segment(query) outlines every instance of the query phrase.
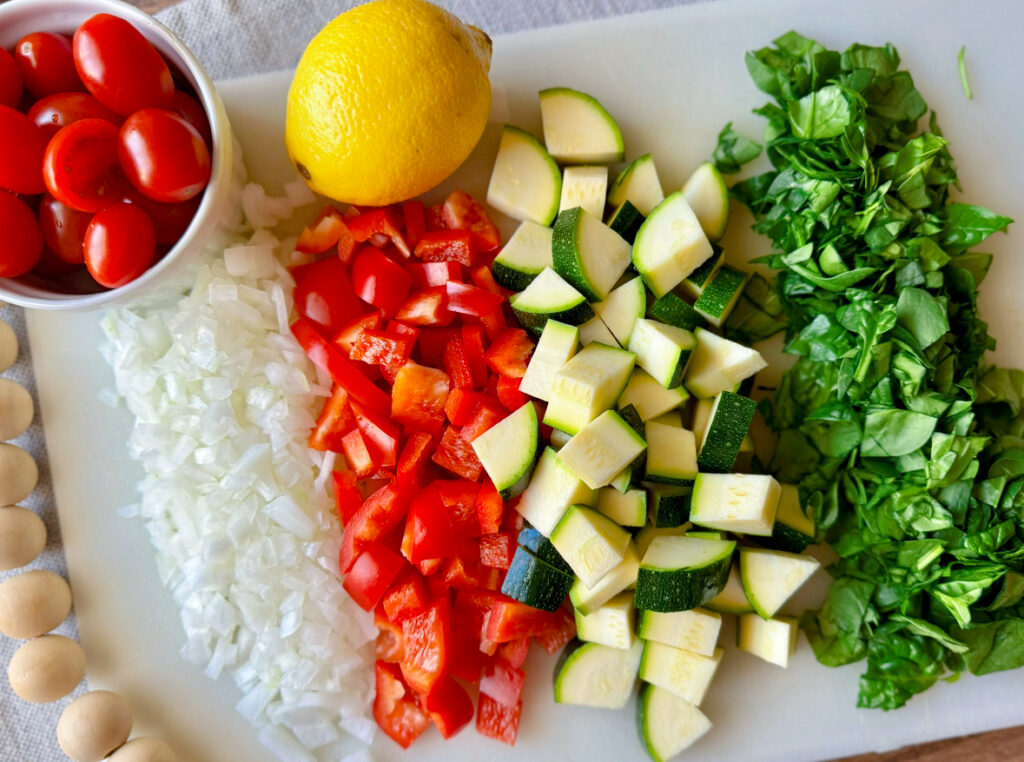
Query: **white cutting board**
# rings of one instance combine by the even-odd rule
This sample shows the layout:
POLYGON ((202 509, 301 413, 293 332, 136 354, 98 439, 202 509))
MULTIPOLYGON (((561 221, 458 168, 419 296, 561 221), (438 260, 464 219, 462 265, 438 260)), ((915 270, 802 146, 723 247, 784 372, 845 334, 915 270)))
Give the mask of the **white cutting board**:
MULTIPOLYGON (((762 126, 749 111, 767 100, 749 81, 742 55, 793 27, 840 50, 850 43, 895 43, 951 142, 967 199, 1024 221, 1024 74, 1018 33, 1024 28, 1024 4, 877 0, 823 4, 820 0, 723 1, 501 37, 493 45, 494 121, 475 155, 453 182, 482 197, 502 120, 539 132, 537 89, 564 84, 594 93, 621 122, 630 158, 652 151, 666 190, 678 187, 695 165, 708 156, 725 121, 756 137, 762 126), (975 99, 965 100, 957 78, 956 51, 965 43, 975 99)), ((124 454, 131 419, 123 408, 112 411, 99 403, 96 395, 113 381, 99 353, 99 316, 32 312, 28 320, 57 501, 91 685, 122 691, 135 706, 140 729, 167 737, 187 759, 211 762, 273 762, 234 707, 239 695, 227 676, 214 683, 178 656, 184 639, 171 596, 161 588, 142 522, 118 518, 115 510, 133 500, 137 471, 124 454)), ((895 714, 854 709, 859 664, 834 671, 817 665, 804 640, 795 661, 786 672, 731 648, 703 707, 716 727, 686 755, 693 760, 818 760, 1014 725, 1024 722, 1024 673, 1006 673, 940 685, 895 714)), ((550 686, 552 659, 534 649, 529 661, 524 713, 516 749, 480 738, 472 728, 446 744, 432 730, 404 755, 385 738, 374 745, 377 759, 642 759, 631 711, 611 712, 553 705, 550 686)), ((221 90, 253 178, 275 190, 292 176, 282 146, 284 102, 289 76, 284 73, 222 83, 221 90)), ((995 360, 1024 367, 1024 309, 1020 297, 1024 263, 1016 253, 1024 247, 1024 230, 1016 229, 984 246, 997 255, 981 303, 1000 345, 995 360)), ((750 218, 738 214, 725 245, 731 259, 763 253, 766 244, 745 231, 750 218)))

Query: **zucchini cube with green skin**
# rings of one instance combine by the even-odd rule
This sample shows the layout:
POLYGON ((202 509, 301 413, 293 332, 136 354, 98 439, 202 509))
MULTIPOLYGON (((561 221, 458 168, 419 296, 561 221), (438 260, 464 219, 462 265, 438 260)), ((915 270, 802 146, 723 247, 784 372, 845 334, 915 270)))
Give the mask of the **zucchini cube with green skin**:
POLYGON ((608 204, 617 207, 629 201, 645 218, 665 198, 654 161, 651 154, 645 154, 624 167, 613 182, 608 194, 608 204))
POLYGON ((635 321, 628 345, 629 350, 637 355, 637 364, 667 389, 673 388, 680 385, 696 344, 696 340, 693 334, 686 330, 644 318, 635 321))
POLYGON ((716 244, 712 244, 713 252, 712 256, 685 278, 679 287, 682 292, 695 300, 701 295, 706 285, 718 270, 725 263, 724 250, 716 244))
POLYGON ((613 598, 595 611, 587 614, 574 610, 578 638, 583 641, 597 643, 619 649, 630 650, 636 640, 635 632, 636 610, 633 604, 633 596, 631 592, 623 592, 613 598))
POLYGON ((596 489, 605 486, 621 471, 643 453, 647 445, 643 438, 616 412, 607 410, 580 430, 559 452, 559 458, 591 488, 596 489))
POLYGON ((647 522, 647 491, 643 489, 630 489, 624 492, 612 487, 606 487, 599 490, 596 509, 604 515, 621 526, 628 527, 641 527, 647 522))
POLYGON ((525 404, 472 441, 471 445, 486 472, 504 500, 522 494, 528 485, 536 458, 538 433, 538 422, 536 408, 531 401, 525 404))
POLYGON ((520 390, 524 393, 545 401, 549 401, 555 373, 565 365, 578 349, 580 344, 580 328, 553 320, 547 320, 520 385, 520 390))
POLYGON ((685 536, 692 525, 687 522, 681 525, 672 527, 655 527, 652 522, 648 524, 635 534, 633 539, 638 553, 641 559, 653 541, 656 537, 680 537, 685 536))
POLYGON ((635 365, 635 356, 632 352, 592 342, 574 356, 556 373, 552 382, 551 395, 544 419, 545 424, 574 435, 603 412, 612 407, 621 394, 635 365))
POLYGON ((778 666, 785 668, 796 651, 799 628, 798 620, 791 617, 782 617, 766 620, 755 613, 739 616, 737 634, 737 645, 740 649, 778 666))
POLYGON ((554 226, 552 242, 552 260, 555 271, 590 300, 597 301, 605 299, 630 264, 630 244, 602 222, 600 218, 577 206, 560 212, 554 226))
POLYGON ((656 423, 677 428, 683 428, 681 411, 677 410, 671 410, 651 420, 652 423, 656 423))
POLYGON ((615 648, 597 643, 576 641, 565 649, 556 666, 554 678, 554 696, 556 703, 577 705, 608 709, 621 709, 627 704, 633 693, 642 652, 640 641, 634 641, 629 649, 615 648))
POLYGON ((537 334, 541 334, 549 319, 572 325, 579 325, 594 317, 593 310, 583 295, 550 268, 546 268, 522 291, 509 297, 509 303, 517 319, 523 327, 537 334))
POLYGON ((671 388, 664 387, 641 368, 634 368, 626 386, 618 400, 617 405, 620 409, 632 405, 637 411, 642 420, 646 422, 680 406, 689 399, 689 394, 682 385, 671 388))
POLYGON ((606 166, 573 166, 564 168, 559 205, 559 213, 569 209, 580 207, 599 220, 603 217, 608 183, 608 170, 606 166))
POLYGON ((549 536, 570 505, 577 504, 591 505, 596 503, 597 493, 582 482, 576 474, 562 462, 557 452, 550 448, 545 448, 540 457, 529 484, 516 505, 518 512, 536 529, 545 537, 549 536))
POLYGON ((780 497, 780 485, 772 476, 745 474, 712 474, 700 473, 695 480, 690 520, 699 526, 723 531, 767 537, 771 535, 780 497))
POLYGON ((592 508, 580 505, 570 507, 550 535, 551 542, 584 585, 591 587, 596 585, 623 560, 631 538, 628 532, 592 508))
POLYGON ((636 322, 644 316, 646 309, 646 290, 642 278, 634 277, 611 291, 605 299, 592 305, 595 312, 607 326, 618 343, 623 346, 628 345, 636 322))
POLYGON ((733 387, 767 366, 767 361, 755 350, 698 327, 695 331, 696 346, 685 374, 684 383, 690 392, 700 398, 709 398, 733 387))
POLYGON ((580 343, 584 346, 594 343, 599 343, 608 346, 615 347, 619 346, 613 335, 599 316, 596 316, 579 327, 580 339, 580 343))
POLYGON ((654 685, 647 685, 642 689, 638 702, 637 720, 640 735, 648 755, 656 762, 666 762, 689 747, 710 730, 713 725, 699 708, 671 693, 654 685))
POLYGON ((665 612, 689 610, 701 606, 721 592, 727 580, 736 543, 732 541, 703 539, 684 536, 658 536, 653 539, 642 559, 638 575, 635 599, 637 608, 665 612))
POLYGON ((499 211, 517 220, 529 220, 548 227, 555 218, 561 193, 562 177, 557 164, 542 144, 530 133, 510 125, 504 125, 498 151, 487 191, 487 203, 499 211))
POLYGON ((632 252, 633 264, 656 297, 662 297, 674 288, 712 255, 711 245, 703 231, 697 218, 680 191, 675 192, 663 200, 649 215, 637 233, 632 252))
POLYGON ((654 641, 645 642, 639 670, 639 678, 670 692, 695 706, 699 706, 703 700, 720 663, 724 648, 715 648, 711 657, 654 641))
POLYGON ((707 609, 721 613, 732 614, 745 614, 755 611, 746 596, 741 582, 738 563, 733 563, 725 586, 719 594, 704 605, 707 609))
POLYGON ((722 623, 722 615, 713 611, 698 608, 687 611, 667 612, 641 611, 638 634, 641 639, 655 642, 701 655, 710 657, 714 656, 722 623))
POLYGON ((742 548, 740 554, 740 576, 745 594, 756 612, 764 619, 771 619, 792 596, 820 567, 820 561, 810 556, 757 548, 742 548))
POLYGON ((768 548, 796 553, 802 553, 809 545, 814 544, 816 535, 815 523, 804 511, 800 504, 799 491, 796 485, 780 484, 780 500, 771 537, 761 541, 762 545, 768 548))
POLYGON ((552 267, 551 241, 552 237, 552 229, 530 220, 523 220, 492 263, 492 273, 496 281, 502 286, 512 291, 519 292, 525 290, 544 269, 552 267))
POLYGON ((718 398, 714 398, 707 398, 697 399, 694 406, 692 423, 696 441, 698 454, 702 448, 707 429, 711 416, 711 412, 718 398))
POLYGON ((698 469, 703 472, 716 473, 727 473, 733 470, 736 459, 747 436, 757 408, 756 403, 749 398, 723 390, 716 398, 710 410, 697 460, 698 469))
POLYGON ((727 266, 722 266, 707 284, 693 305, 696 312, 709 323, 717 328, 722 326, 740 297, 747 279, 747 274, 727 266))
POLYGON ((650 421, 646 424, 647 454, 645 480, 651 482, 684 486, 691 485, 698 476, 696 445, 693 432, 667 424, 650 421))
POLYGON ((659 529, 663 528, 680 527, 688 521, 690 512, 692 496, 692 487, 654 484, 649 484, 648 489, 649 518, 652 526, 659 529))
POLYGON ((572 574, 563 571, 546 562, 521 546, 516 549, 501 589, 502 594, 534 608, 549 611, 556 611, 563 603, 574 581, 572 574))
POLYGON ((571 576, 572 570, 554 547, 550 540, 541 533, 534 527, 524 527, 520 532, 517 538, 517 544, 548 564, 571 576))
POLYGON ((612 212, 607 221, 607 225, 631 245, 634 243, 636 235, 645 218, 631 202, 625 201, 612 212))
POLYGON ((729 191, 724 179, 713 163, 705 162, 699 166, 683 185, 682 192, 696 215, 707 237, 713 242, 724 236, 728 220, 729 202, 729 191))
POLYGON ((540 91, 539 95, 544 141, 547 149, 556 160, 563 163, 608 163, 623 160, 625 152, 624 142, 618 124, 601 103, 588 94, 568 88, 556 87, 540 91))
POLYGON ((650 312, 652 317, 666 324, 690 331, 694 331, 697 327, 705 324, 704 318, 695 310, 693 306, 677 294, 671 291, 653 302, 650 312))
POLYGON ((636 546, 630 540, 623 555, 623 560, 617 565, 596 584, 588 587, 578 578, 570 589, 569 596, 574 608, 584 614, 591 613, 623 591, 636 585, 640 561, 636 546))

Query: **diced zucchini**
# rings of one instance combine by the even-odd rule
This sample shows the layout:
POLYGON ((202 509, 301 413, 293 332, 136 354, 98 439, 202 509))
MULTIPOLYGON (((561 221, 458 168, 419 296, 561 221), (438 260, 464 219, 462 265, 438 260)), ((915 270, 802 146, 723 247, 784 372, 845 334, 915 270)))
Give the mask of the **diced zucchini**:
POLYGON ((645 154, 627 165, 615 179, 609 191, 608 200, 610 205, 617 207, 627 201, 632 203, 642 215, 647 216, 665 198, 651 154, 645 154))
POLYGON ((545 448, 533 473, 531 482, 516 505, 518 512, 543 535, 549 536, 571 504, 594 504, 597 498, 596 492, 583 483, 570 468, 563 463, 556 452, 550 448, 545 448))
POLYGON ((621 709, 627 704, 633 693, 642 652, 640 641, 635 641, 629 649, 614 648, 597 643, 577 642, 566 648, 555 670, 554 685, 554 698, 557 703, 578 705, 608 709, 621 709))
POLYGON ((647 522, 647 491, 643 489, 631 489, 624 493, 612 487, 607 487, 599 490, 596 508, 602 514, 624 527, 641 527, 647 522))
POLYGON ((651 308, 651 316, 666 324, 690 331, 704 324, 704 320, 689 303, 674 292, 669 292, 654 302, 651 308))
POLYGON ((622 561, 595 585, 589 587, 583 584, 578 578, 570 590, 569 596, 574 608, 585 614, 591 613, 620 593, 636 584, 640 560, 635 544, 631 540, 627 546, 622 561))
POLYGON ((548 320, 552 319, 566 324, 579 325, 592 318, 594 314, 585 297, 550 268, 545 268, 530 284, 525 290, 510 297, 509 303, 521 325, 537 334, 541 334, 548 320))
POLYGON ((550 540, 534 527, 524 527, 520 532, 517 538, 518 545, 524 548, 546 563, 568 575, 572 575, 572 569, 561 556, 550 540))
POLYGON ((693 427, 697 446, 698 454, 702 448, 707 429, 711 416, 711 411, 717 401, 717 397, 713 398, 704 398, 695 400, 693 419, 693 427))
POLYGON ((704 530, 688 530, 685 536, 692 537, 717 540, 726 539, 727 537, 726 533, 704 530))
POLYGON ((528 484, 537 455, 538 422, 536 408, 532 402, 528 402, 472 441, 472 446, 485 471, 504 500, 522 494, 528 484))
POLYGON ((745 614, 754 610, 746 596, 741 582, 738 563, 733 563, 725 586, 719 595, 709 601, 705 604, 706 608, 720 613, 737 614, 745 614))
POLYGON ((698 469, 703 472, 726 473, 732 471, 738 454, 756 413, 757 405, 753 400, 724 390, 716 397, 710 410, 697 461, 698 469))
POLYGON ((645 218, 631 202, 625 201, 613 211, 607 222, 608 226, 625 240, 632 245, 636 235, 645 218))
POLYGON ((734 541, 710 540, 687 537, 662 536, 654 538, 643 557, 637 579, 636 604, 638 608, 657 611, 678 611, 692 609, 702 605, 713 598, 723 589, 728 577, 732 556, 736 546, 734 541))
POLYGON ((695 215, 681 192, 675 192, 662 201, 649 215, 637 233, 632 253, 634 265, 656 297, 663 297, 712 255, 711 245, 704 233, 695 215))
POLYGON ((769 475, 730 474, 712 474, 700 473, 695 480, 691 516, 693 522, 701 526, 719 530, 767 537, 771 535, 780 495, 779 483, 769 475))
POLYGON ((617 412, 607 410, 580 430, 559 452, 560 459, 570 468, 589 486, 595 489, 605 486, 623 469, 645 450, 647 444, 617 412))
POLYGON ((640 638, 709 657, 714 655, 723 619, 719 613, 698 608, 686 611, 668 612, 641 611, 638 634, 640 638))
POLYGON ((712 244, 713 251, 712 256, 685 278, 680 287, 682 291, 694 299, 699 297, 707 283, 724 263, 724 250, 716 244, 712 244))
POLYGON ((608 183, 608 169, 604 166, 573 166, 564 168, 559 205, 559 213, 578 207, 583 209, 600 221, 603 217, 608 183))
POLYGON ((820 561, 810 556, 757 548, 742 548, 740 554, 740 576, 746 596, 757 613, 764 619, 771 619, 792 595, 809 579, 820 566, 820 561))
POLYGON ((629 350, 637 355, 637 364, 667 389, 673 388, 680 385, 696 344, 695 336, 688 331, 655 321, 642 318, 635 321, 628 345, 629 350))
POLYGON ((613 598, 595 611, 585 614, 574 610, 578 638, 583 641, 597 643, 619 649, 631 649, 635 642, 635 609, 633 605, 633 596, 631 592, 623 592, 613 598))
POLYGON ((815 541, 815 525, 813 519, 807 516, 800 504, 799 493, 797 485, 782 484, 779 504, 771 537, 760 541, 765 547, 799 554, 815 541))
POLYGON ((592 96, 570 88, 558 87, 542 90, 539 95, 545 145, 552 156, 562 163, 607 163, 623 160, 625 152, 624 142, 618 125, 606 109, 592 96))
POLYGON ((619 346, 611 332, 599 316, 596 316, 579 327, 580 341, 584 347, 592 343, 599 343, 608 346, 615 347, 619 346))
POLYGON ((562 571, 547 563, 520 545, 516 550, 501 589, 502 593, 531 607, 547 611, 556 611, 562 604, 574 580, 573 576, 562 571))
MULTIPOLYGON (((634 535, 634 542, 638 554, 642 558, 655 538, 667 536, 678 537, 685 536, 692 525, 688 523, 672 527, 655 527, 652 523, 644 527, 634 535)), ((652 491, 655 485, 651 485, 648 489, 652 491)))
POLYGON ((684 404, 690 396, 681 385, 668 390, 641 368, 635 368, 632 373, 626 386, 618 400, 617 406, 621 408, 630 405, 634 406, 643 421, 648 421, 684 404))
POLYGON ((492 263, 492 273, 496 281, 505 288, 516 292, 523 291, 546 268, 552 268, 551 244, 552 229, 526 219, 519 226, 492 263))
POLYGON ((560 212, 554 226, 552 242, 552 257, 554 270, 569 283, 592 301, 605 299, 630 264, 630 246, 624 239, 601 222, 601 218, 577 206, 560 212))
POLYGON ((727 390, 767 366, 767 363, 757 351, 698 327, 695 331, 697 346, 691 358, 684 380, 689 391, 698 397, 713 397, 722 391, 727 390))
POLYGON ((693 305, 696 312, 711 324, 717 327, 721 327, 741 295, 747 278, 747 274, 733 268, 723 265, 705 286, 702 292, 693 305))
POLYGON ((552 543, 583 584, 589 587, 595 586, 622 561, 631 538, 627 531, 593 509, 578 504, 570 507, 550 535, 552 543))
POLYGON ((649 515, 652 526, 656 528, 663 528, 680 527, 688 521, 690 512, 692 493, 692 488, 688 486, 660 485, 652 484, 648 486, 649 502, 649 515))
POLYGON ((579 328, 554 320, 549 320, 545 325, 520 385, 520 390, 524 393, 546 401, 550 399, 552 385, 555 373, 563 367, 576 352, 579 347, 580 333, 579 328))
POLYGON ((544 226, 550 225, 557 213, 562 180, 557 164, 542 144, 532 134, 511 125, 504 126, 487 193, 487 204, 517 220, 530 220, 544 226))
POLYGON ((654 762, 665 762, 688 748, 711 729, 711 723, 699 708, 667 691, 653 685, 643 687, 638 703, 638 729, 646 750, 654 762))
POLYGON ((550 446, 557 451, 561 449, 566 444, 571 440, 572 436, 569 434, 556 428, 552 428, 550 439, 550 446))
POLYGON ((651 422, 658 423, 664 425, 671 426, 675 428, 683 428, 682 415, 679 410, 671 410, 651 420, 651 422))
POLYGON ((739 648, 768 662, 785 668, 796 651, 799 626, 797 620, 791 617, 782 617, 766 620, 755 613, 741 615, 738 622, 737 643, 739 648))
POLYGON ((626 346, 629 342, 636 322, 644 316, 646 309, 646 290, 642 278, 634 277, 611 291, 605 300, 592 305, 595 312, 605 323, 620 345, 626 346))
POLYGON ((651 482, 686 486, 693 483, 698 476, 696 448, 694 436, 691 431, 651 421, 645 426, 648 446, 645 479, 651 482))
POLYGON ((712 162, 705 162, 698 167, 683 186, 682 192, 693 209, 705 233, 710 240, 715 241, 724 235, 728 221, 729 199, 728 188, 721 174, 712 162))
MULTIPOLYGON (((646 444, 645 449, 611 480, 610 484, 620 492, 624 493, 628 491, 639 487, 646 469, 646 444)), ((640 438, 646 442, 645 424, 633 406, 627 405, 619 410, 619 414, 640 438)))
POLYGON ((635 355, 628 351, 596 343, 592 343, 582 349, 555 373, 551 389, 551 395, 543 423, 574 435, 603 412, 611 407, 622 393, 635 364, 635 355))
POLYGON ((715 648, 711 657, 654 641, 646 641, 644 645, 638 676, 644 681, 668 691, 694 705, 699 706, 705 696, 724 653, 724 648, 715 648))

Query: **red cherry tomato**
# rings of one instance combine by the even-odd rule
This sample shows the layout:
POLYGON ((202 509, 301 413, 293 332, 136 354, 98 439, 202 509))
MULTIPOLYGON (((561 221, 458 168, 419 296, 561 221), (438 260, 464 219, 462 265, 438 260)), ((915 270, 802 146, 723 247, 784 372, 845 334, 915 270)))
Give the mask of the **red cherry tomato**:
POLYGON ((22 80, 20 72, 12 55, 5 49, 0 46, 0 104, 14 108, 20 104, 22 89, 22 80))
POLYGON ((98 212, 106 206, 121 200, 127 184, 117 162, 117 144, 118 128, 110 122, 100 119, 83 119, 61 129, 51 140, 46 149, 43 161, 43 172, 47 190, 57 199, 68 206, 83 212, 98 212))
POLYGON ((73 45, 74 59, 78 73, 88 90, 105 106, 124 116, 144 108, 153 107, 168 108, 172 105, 174 85, 170 69, 155 47, 133 26, 125 20, 109 14, 98 14, 85 21, 75 33, 73 45))
POLYGON ((123 122, 122 117, 104 106, 92 95, 82 92, 68 92, 54 94, 41 99, 34 104, 28 112, 29 119, 42 129, 49 139, 63 127, 74 122, 89 118, 105 119, 118 126, 123 122))
POLYGON ((121 166, 130 182, 140 191, 151 199, 165 203, 183 202, 196 197, 205 187, 210 178, 211 163, 209 150, 197 130, 177 114, 163 109, 144 109, 131 115, 121 127, 118 145, 118 154, 121 166))
POLYGON ((201 195, 188 201, 174 204, 161 203, 148 198, 133 188, 130 193, 126 196, 125 201, 137 205, 149 215, 153 223, 157 243, 169 246, 176 244, 184 234, 195 215, 201 201, 201 195))
POLYGON ((72 40, 64 35, 46 32, 40 32, 27 35, 18 42, 15 49, 15 57, 26 89, 38 99, 55 93, 86 90, 76 71, 72 50, 72 40))
POLYGON ((171 110, 175 112, 196 129, 208 146, 212 146, 212 135, 210 125, 205 111, 196 98, 176 88, 171 110))
POLYGON ((98 212, 93 218, 87 229, 84 242, 84 256, 87 269, 97 282, 109 288, 117 288, 130 282, 144 273, 153 262, 155 251, 155 242, 153 225, 147 214, 137 206, 125 203, 118 203, 98 212))
POLYGON ((84 260, 83 242, 86 230, 93 216, 91 213, 78 211, 64 204, 49 194, 45 194, 40 202, 38 214, 40 229, 46 246, 57 256, 68 263, 81 264, 84 260))
POLYGON ((27 116, 8 106, 0 106, 0 188, 16 193, 32 195, 40 193, 45 189, 41 167, 47 143, 47 137, 27 116))
POLYGON ((43 242, 37 221, 30 207, 16 196, 5 191, 0 191, 0 269, 0 277, 15 277, 30 271, 40 259, 43 247, 43 242))
POLYGON ((61 258, 47 246, 44 245, 41 256, 39 261, 32 270, 32 274, 47 278, 51 278, 61 276, 79 269, 81 265, 67 262, 61 258))

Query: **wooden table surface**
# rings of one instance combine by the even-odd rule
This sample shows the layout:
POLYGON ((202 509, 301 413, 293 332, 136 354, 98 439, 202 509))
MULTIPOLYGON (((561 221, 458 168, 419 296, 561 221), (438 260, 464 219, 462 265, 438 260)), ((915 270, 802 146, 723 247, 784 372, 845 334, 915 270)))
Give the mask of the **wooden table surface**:
MULTIPOLYGON (((871 754, 845 758, 833 762, 1011 762, 1015 760, 1024 760, 1024 726, 903 748, 897 751, 881 754, 871 754)), ((130 3, 148 12, 153 13, 176 4, 182 0, 126 0, 130 3)))

